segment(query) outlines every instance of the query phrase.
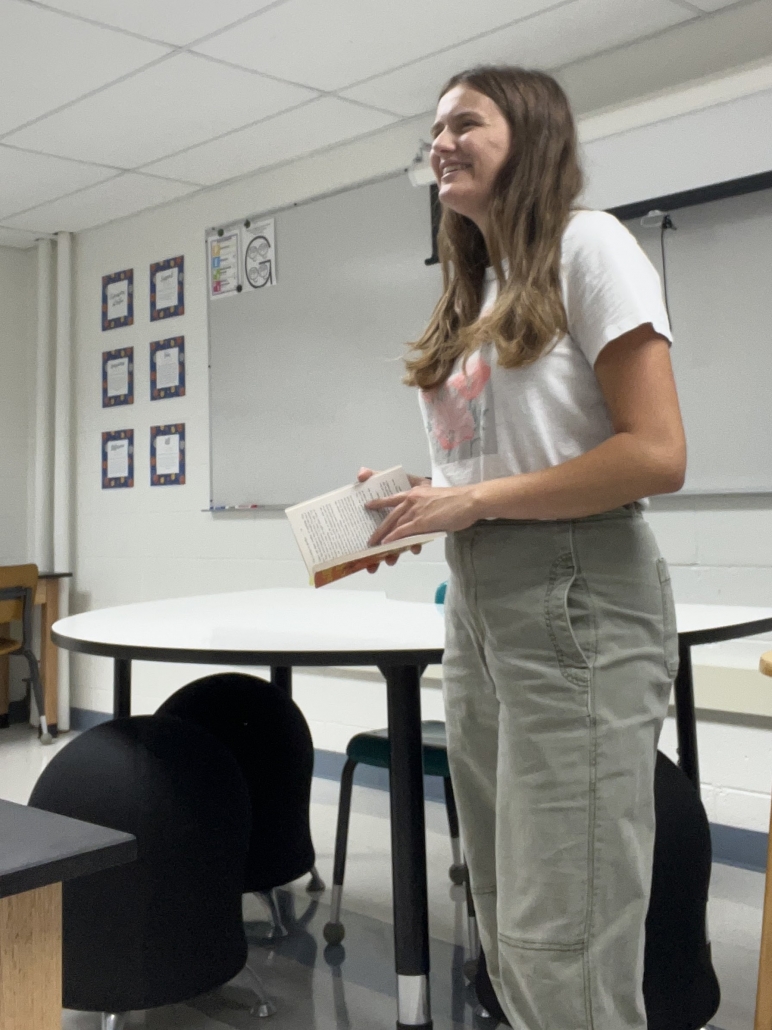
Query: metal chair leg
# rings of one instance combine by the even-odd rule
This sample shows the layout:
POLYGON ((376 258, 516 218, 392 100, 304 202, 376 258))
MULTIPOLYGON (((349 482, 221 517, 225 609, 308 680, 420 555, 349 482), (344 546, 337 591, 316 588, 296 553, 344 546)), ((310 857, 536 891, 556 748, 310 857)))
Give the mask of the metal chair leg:
POLYGON ((30 687, 39 713, 40 725, 40 738, 41 744, 47 745, 52 743, 52 736, 48 730, 45 712, 43 691, 37 658, 31 650, 24 648, 21 653, 27 661, 30 669, 30 687))
POLYGON ((277 1010, 276 1007, 270 999, 260 978, 254 969, 247 963, 244 968, 252 980, 253 984, 252 990, 257 999, 257 1004, 251 1008, 250 1015, 256 1015, 260 1018, 266 1018, 275 1014, 277 1010))
POLYGON ((282 921, 279 908, 276 892, 273 890, 264 892, 255 892, 255 896, 263 900, 268 908, 271 922, 271 928, 265 940, 274 940, 286 937, 288 936, 288 932, 282 921))
POLYGON ((345 936, 345 929, 340 921, 340 916, 345 868, 354 771, 358 763, 349 758, 345 763, 341 778, 338 818, 336 836, 330 918, 323 928, 323 936, 329 945, 339 945, 345 936))
POLYGON ((327 887, 321 878, 315 865, 312 868, 309 881, 306 887, 306 891, 310 894, 319 893, 323 893, 327 887))
POLYGON ((455 800, 451 779, 447 777, 443 779, 446 807, 453 858, 453 862, 449 869, 449 877, 454 884, 462 884, 466 881, 467 870, 462 857, 459 835, 459 825, 455 800))
POLYGON ((101 1030, 123 1030, 126 1020, 126 1013, 102 1013, 101 1020, 101 1030))

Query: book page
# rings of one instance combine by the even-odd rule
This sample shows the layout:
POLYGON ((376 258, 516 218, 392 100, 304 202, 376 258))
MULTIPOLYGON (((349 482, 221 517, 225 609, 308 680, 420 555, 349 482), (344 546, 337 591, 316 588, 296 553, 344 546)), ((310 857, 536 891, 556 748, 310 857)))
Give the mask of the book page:
POLYGON ((368 539, 389 513, 388 509, 370 512, 363 506, 370 500, 389 496, 411 489, 407 475, 401 467, 397 467, 373 476, 365 482, 340 489, 287 509, 287 514, 309 568, 340 559, 368 549, 368 539))

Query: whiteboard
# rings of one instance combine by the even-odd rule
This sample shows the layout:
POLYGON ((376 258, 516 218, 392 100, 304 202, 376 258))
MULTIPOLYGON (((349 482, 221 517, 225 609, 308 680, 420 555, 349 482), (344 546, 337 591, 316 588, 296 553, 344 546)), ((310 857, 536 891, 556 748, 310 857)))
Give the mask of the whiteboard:
MULTIPOLYGON (((678 229, 666 232, 665 245, 669 302, 674 338, 672 358, 687 439, 687 474, 684 493, 772 492, 772 404, 769 397, 772 380, 772 190, 767 190, 674 211, 671 218, 678 229)), ((638 224, 626 223, 661 272, 660 230, 646 230, 638 224)))
POLYGON ((284 507, 353 481, 361 464, 380 469, 401 465, 414 474, 430 474, 429 455, 416 392, 402 385, 404 344, 420 335, 442 290, 439 267, 423 264, 431 252, 429 190, 412 186, 405 174, 400 175, 275 213, 277 286, 209 300, 211 468, 213 506, 257 503, 284 507))
MULTIPOLYGON (((209 301, 211 476, 213 506, 255 504, 284 507, 352 481, 360 464, 383 469, 399 464, 415 474, 429 474, 428 451, 415 391, 402 385, 404 343, 419 336, 441 291, 441 271, 423 263, 431 251, 428 189, 412 187, 404 174, 275 213, 278 284, 272 287, 209 301)), ((672 217, 678 229, 666 235, 669 295, 675 338, 672 355, 689 448, 686 493, 768 492, 772 490, 772 414, 768 397, 772 371, 772 194, 771 190, 679 210, 672 217)), ((659 232, 628 223, 658 269, 660 265, 659 232)))

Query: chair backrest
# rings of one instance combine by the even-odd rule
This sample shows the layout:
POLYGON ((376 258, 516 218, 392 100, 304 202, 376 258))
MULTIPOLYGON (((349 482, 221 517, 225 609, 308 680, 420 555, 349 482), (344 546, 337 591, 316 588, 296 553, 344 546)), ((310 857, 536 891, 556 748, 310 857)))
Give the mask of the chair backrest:
POLYGON ((154 716, 134 716, 111 721, 86 730, 57 752, 40 775, 29 800, 30 806, 132 833, 137 837, 137 862, 80 877, 63 884, 63 998, 65 1007, 93 1011, 120 1012, 177 1003, 213 989, 234 977, 242 969, 248 952, 242 917, 242 887, 251 821, 248 790, 234 757, 215 737, 193 724, 179 719, 154 716))
MULTIPOLYGON (((31 589, 33 596, 37 586, 38 576, 38 567, 34 564, 25 564, 10 566, 0 566, 0 590, 11 588, 26 588, 31 589)), ((23 617, 23 597, 21 594, 18 598, 9 600, 0 600, 0 624, 16 621, 21 621, 23 617)))
POLYGON ((284 691, 261 678, 242 673, 222 672, 201 678, 179 689, 159 707, 158 714, 191 721, 218 738, 235 756, 249 788, 253 815, 251 844, 245 871, 245 892, 270 890, 298 878, 311 870, 315 857, 309 823, 309 809, 314 760, 313 742, 308 725, 300 709, 284 691))

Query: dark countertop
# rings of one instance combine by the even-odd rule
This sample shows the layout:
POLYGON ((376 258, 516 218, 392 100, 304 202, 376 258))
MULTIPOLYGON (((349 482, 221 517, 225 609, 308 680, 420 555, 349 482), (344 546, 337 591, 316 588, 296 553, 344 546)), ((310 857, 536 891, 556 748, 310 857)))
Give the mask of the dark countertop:
POLYGON ((128 834, 0 799, 0 898, 20 893, 129 862, 136 858, 137 850, 136 838, 128 834))

